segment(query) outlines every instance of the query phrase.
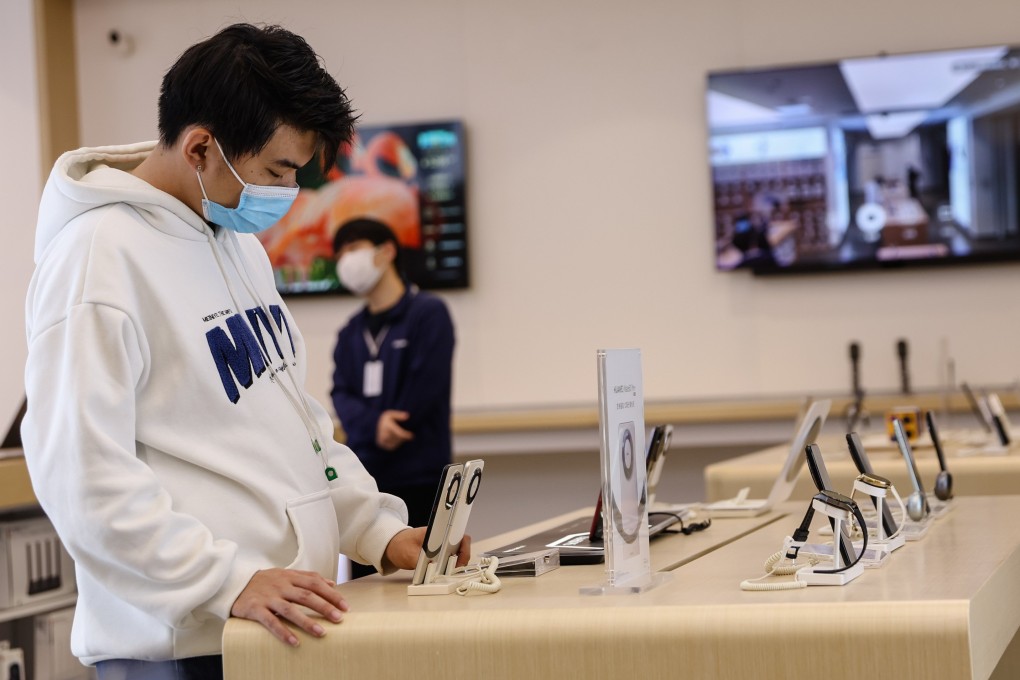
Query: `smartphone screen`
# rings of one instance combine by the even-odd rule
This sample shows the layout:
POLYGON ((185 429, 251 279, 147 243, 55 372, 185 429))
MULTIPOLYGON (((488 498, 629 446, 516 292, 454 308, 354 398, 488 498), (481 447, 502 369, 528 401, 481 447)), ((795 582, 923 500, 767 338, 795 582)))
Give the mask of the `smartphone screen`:
MULTIPOLYGON (((859 472, 863 474, 875 474, 858 435, 854 432, 846 435, 849 450, 852 458, 859 472)), ((889 502, 884 502, 882 512, 882 519, 884 531, 887 537, 896 533, 897 527, 889 502)), ((873 505, 877 508, 879 499, 869 496, 873 505)))
POLYGON ((910 477, 914 492, 918 494, 922 500, 926 515, 930 510, 919 472, 906 435, 901 422, 897 419, 893 419, 894 435, 899 449, 907 464, 908 476, 910 477))
MULTIPOLYGON (((449 531, 453 510, 459 497, 463 476, 463 464, 447 464, 443 470, 441 481, 430 513, 430 517, 412 581, 415 586, 424 583, 429 564, 435 562, 443 547, 449 531)), ((437 565, 440 572, 443 565, 437 565)))
POLYGON ((1005 447, 1010 445, 1011 441, 1006 413, 997 394, 993 393, 989 393, 986 399, 992 422, 1001 445, 1005 447))
MULTIPOLYGON (((834 491, 822 458, 820 448, 815 444, 809 444, 805 449, 809 472, 818 491, 834 491)), ((853 551, 853 545, 848 522, 840 522, 840 551, 844 566, 851 563, 857 558, 853 551)), ((830 524, 835 531, 835 518, 829 517, 830 524)))
POLYGON ((589 533, 589 541, 603 541, 602 495, 600 491, 597 502, 589 533))
POLYGON ((671 441, 673 427, 670 425, 662 425, 654 428, 651 434, 646 463, 647 492, 648 496, 647 500, 649 507, 654 503, 656 490, 661 477, 662 471, 671 441))
POLYGON ((982 427, 988 433, 992 433, 992 427, 989 421, 990 417, 986 412, 986 408, 982 408, 982 405, 968 384, 965 382, 961 384, 961 388, 965 395, 969 405, 982 427))
POLYGON ((468 522, 480 485, 484 465, 484 461, 479 459, 469 461, 464 465, 463 480, 459 487, 458 497, 452 510, 452 515, 448 532, 437 560, 437 566, 441 571, 445 570, 451 557, 455 555, 466 532, 468 522))
POLYGON ((927 411, 925 416, 929 432, 931 438, 936 452, 941 471, 947 471, 945 456, 937 430, 935 421, 932 411, 927 411))

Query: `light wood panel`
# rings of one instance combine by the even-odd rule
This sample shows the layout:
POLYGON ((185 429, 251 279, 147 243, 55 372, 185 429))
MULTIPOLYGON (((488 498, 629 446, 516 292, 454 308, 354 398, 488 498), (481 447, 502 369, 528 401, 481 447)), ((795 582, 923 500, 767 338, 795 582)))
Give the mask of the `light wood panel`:
POLYGON ((79 147, 79 117, 74 16, 74 0, 35 0, 37 51, 37 71, 39 80, 41 151, 43 178, 47 177, 54 161, 62 153, 79 147))
POLYGON ((0 511, 4 511, 37 505, 38 503, 31 484, 24 458, 19 456, 16 457, 0 459, 0 511))
MULTIPOLYGON (((804 400, 800 398, 735 398, 730 399, 692 400, 669 402, 646 402, 645 407, 645 420, 650 423, 691 424, 793 420, 803 408, 804 400)), ((458 434, 594 428, 598 426, 597 406, 593 403, 589 406, 494 410, 460 410, 453 414, 453 431, 458 434)), ((952 412, 964 413, 970 410, 963 394, 951 395, 947 402, 941 393, 928 392, 909 395, 893 394, 868 395, 864 407, 875 413, 880 413, 908 402, 923 409, 941 410, 946 404, 952 412)), ((832 399, 831 413, 843 413, 853 401, 850 397, 842 395, 814 395, 818 398, 832 399)), ((1020 408, 1020 397, 1013 391, 1004 391, 999 394, 1005 408, 1009 410, 1020 408)))

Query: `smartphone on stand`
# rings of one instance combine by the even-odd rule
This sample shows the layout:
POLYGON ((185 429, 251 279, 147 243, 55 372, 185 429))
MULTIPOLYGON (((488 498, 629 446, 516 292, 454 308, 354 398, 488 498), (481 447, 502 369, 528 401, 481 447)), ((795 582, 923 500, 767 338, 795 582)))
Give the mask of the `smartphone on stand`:
POLYGON ((459 499, 463 478, 464 464, 447 464, 443 470, 441 481, 430 513, 430 517, 412 581, 412 585, 421 585, 444 573, 445 565, 438 563, 438 558, 446 542, 454 509, 459 499), (434 569, 430 572, 429 565, 434 565, 434 569))
MULTIPOLYGON (((804 449, 811 478, 819 492, 834 490, 822 458, 820 449, 817 444, 810 444, 804 449)), ((853 552, 853 544, 849 526, 849 522, 840 522, 840 555, 843 565, 850 565, 856 560, 856 556, 853 552)), ((835 518, 829 517, 830 524, 835 531, 835 518)), ((863 526, 862 531, 867 530, 863 526)))
POLYGON ((483 460, 478 459, 469 461, 464 465, 463 480, 460 486, 459 496, 454 506, 449 529, 441 551, 437 559, 437 566, 445 571, 441 573, 450 574, 454 568, 449 564, 451 558, 456 554, 461 542, 465 535, 468 522, 480 485, 484 464, 483 460))
POLYGON ((906 463, 908 473, 913 489, 912 496, 919 500, 913 501, 908 498, 907 503, 908 515, 915 521, 920 521, 928 515, 930 508, 917 466, 906 433, 900 420, 893 418, 894 436, 899 449, 906 463))
POLYGON ((667 453, 670 445, 673 431, 673 425, 664 425, 653 428, 651 435, 646 462, 647 478, 648 507, 651 509, 655 501, 656 490, 660 480, 667 453))
POLYGON ((985 432, 990 435, 993 431, 991 419, 991 415, 988 411, 988 406, 984 401, 974 394, 968 383, 962 382, 961 388, 965 396, 972 411, 985 432))
MULTIPOLYGON (((867 456, 866 452, 857 433, 853 432, 846 435, 849 450, 856 467, 861 474, 875 475, 874 471, 867 456)), ((885 536, 891 536, 896 535, 897 527, 889 502, 883 502, 882 519, 885 536)), ((869 495, 877 510, 878 499, 869 495)))
POLYGON ((1001 445, 1007 448, 1011 443, 1011 435, 1009 421, 1004 408, 997 394, 990 392, 987 396, 987 402, 993 424, 1001 445))

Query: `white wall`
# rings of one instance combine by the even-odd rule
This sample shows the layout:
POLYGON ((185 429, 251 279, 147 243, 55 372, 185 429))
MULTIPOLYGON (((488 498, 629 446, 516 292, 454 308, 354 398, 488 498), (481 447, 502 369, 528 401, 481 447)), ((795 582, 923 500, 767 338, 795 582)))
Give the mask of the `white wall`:
MULTIPOLYGON (((707 70, 1017 41, 1020 5, 1009 0, 863 0, 852 6, 814 0, 714 0, 609 2, 585 0, 317 2, 310 0, 232 2, 227 0, 78 0, 76 12, 83 144, 130 142, 155 137, 155 106, 160 76, 184 48, 236 19, 281 23, 306 37, 352 97, 366 124, 460 117, 468 126, 471 290, 446 294, 458 329, 454 399, 459 409, 595 402, 595 349, 602 346, 638 346, 643 348, 646 394, 651 399, 847 390, 847 342, 862 342, 864 385, 871 391, 898 385, 894 345, 899 336, 911 340, 915 386, 936 386, 940 342, 947 341, 961 378, 977 383, 1010 383, 1020 372, 1016 347, 1020 329, 1020 265, 764 279, 715 272, 703 97, 707 70), (132 35, 137 49, 130 57, 117 56, 104 42, 110 27, 132 35)), ((335 330, 354 308, 349 300, 294 300, 291 306, 312 352, 311 392, 327 398, 335 330)))
POLYGON ((5 370, 0 385, 0 439, 4 435, 24 396, 23 374, 27 351, 24 320, 25 296, 33 268, 33 247, 38 198, 42 189, 39 110, 36 70, 30 66, 36 63, 36 50, 33 0, 3 0, 3 37, 0 41, 0 63, 5 65, 0 71, 0 122, 4 131, 4 158, 0 165, 0 227, 3 245, 3 273, 0 294, 0 354, 4 358, 5 370))

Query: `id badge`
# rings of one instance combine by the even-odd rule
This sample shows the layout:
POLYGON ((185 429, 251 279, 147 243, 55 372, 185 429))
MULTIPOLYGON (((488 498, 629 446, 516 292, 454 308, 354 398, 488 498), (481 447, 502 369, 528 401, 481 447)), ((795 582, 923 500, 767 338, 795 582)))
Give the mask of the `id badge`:
POLYGON ((363 395, 366 397, 373 397, 381 395, 383 383, 383 362, 379 360, 368 361, 364 366, 363 387, 363 395))

